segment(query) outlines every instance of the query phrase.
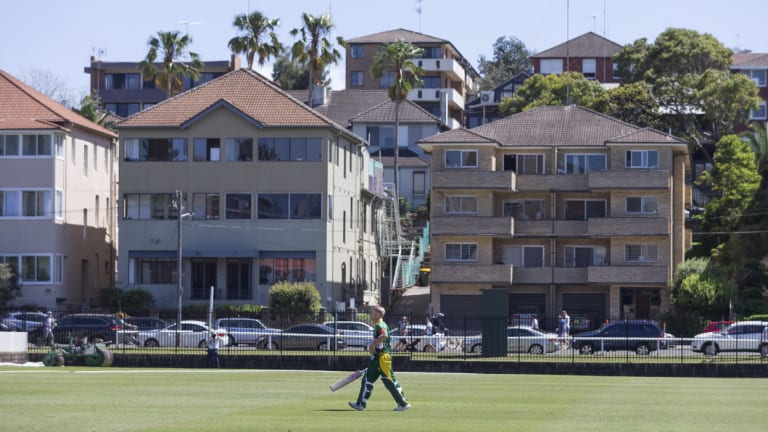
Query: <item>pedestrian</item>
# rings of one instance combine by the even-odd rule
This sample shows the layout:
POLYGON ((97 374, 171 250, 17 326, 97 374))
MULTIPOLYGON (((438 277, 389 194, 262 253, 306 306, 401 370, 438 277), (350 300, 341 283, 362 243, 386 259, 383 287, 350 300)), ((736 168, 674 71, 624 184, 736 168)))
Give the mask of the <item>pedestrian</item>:
POLYGON ((437 315, 432 317, 433 334, 447 334, 447 328, 444 324, 443 318, 444 320, 445 314, 443 313, 438 313, 437 315))
POLYGON ((562 342, 565 342, 567 337, 567 324, 564 312, 561 312, 558 316, 558 318, 557 333, 562 342))
POLYGON ((539 329, 539 325, 536 313, 532 315, 531 323, 531 327, 534 329, 539 329))
POLYGON ((216 332, 212 332, 208 339, 206 340, 207 344, 207 356, 206 361, 207 367, 212 368, 220 368, 219 353, 219 349, 222 338, 219 334, 218 329, 216 332))
POLYGON ((404 315, 398 322, 398 330, 401 335, 405 335, 409 332, 408 328, 409 322, 407 316, 404 315))
POLYGON ((47 316, 44 322, 43 327, 43 337, 44 343, 48 346, 52 348, 54 347, 54 336, 53 331, 56 327, 57 324, 52 312, 48 310, 47 316))
POLYGON ((432 322, 430 318, 426 316, 425 320, 426 330, 426 334, 427 336, 431 336, 433 334, 434 330, 432 322))
POLYGON ((569 315, 567 314, 566 310, 563 310, 562 313, 565 319, 565 327, 566 337, 571 334, 570 333, 571 323, 571 319, 569 315))
POLYGON ((359 411, 365 411, 369 399, 373 390, 374 382, 380 377, 397 404, 394 411, 404 411, 412 407, 406 399, 402 388, 396 378, 392 366, 392 362, 389 329, 383 318, 386 310, 378 304, 371 309, 371 318, 374 322, 373 340, 368 347, 370 358, 369 365, 362 379, 358 399, 354 402, 349 401, 349 406, 359 411))
POLYGON ((763 340, 763 348, 761 349, 763 357, 768 357, 768 349, 766 349, 766 344, 768 344, 768 325, 766 325, 763 330, 762 336, 763 340))

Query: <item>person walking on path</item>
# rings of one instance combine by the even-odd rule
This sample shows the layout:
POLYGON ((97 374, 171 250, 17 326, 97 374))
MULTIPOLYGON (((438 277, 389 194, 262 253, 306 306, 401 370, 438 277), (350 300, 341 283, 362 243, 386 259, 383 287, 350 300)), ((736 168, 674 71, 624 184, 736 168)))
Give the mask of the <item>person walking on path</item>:
POLYGON ((395 411, 404 411, 412 407, 406 399, 402 388, 396 378, 392 366, 392 362, 389 329, 383 318, 386 310, 378 304, 371 309, 371 317, 374 322, 374 339, 367 348, 371 356, 367 370, 362 380, 358 397, 355 402, 349 402, 349 406, 359 411, 365 411, 375 383, 379 376, 397 404, 395 411))
POLYGON ((43 324, 44 329, 44 334, 43 339, 46 345, 54 349, 54 336, 53 331, 57 324, 52 312, 48 310, 47 317, 43 324))

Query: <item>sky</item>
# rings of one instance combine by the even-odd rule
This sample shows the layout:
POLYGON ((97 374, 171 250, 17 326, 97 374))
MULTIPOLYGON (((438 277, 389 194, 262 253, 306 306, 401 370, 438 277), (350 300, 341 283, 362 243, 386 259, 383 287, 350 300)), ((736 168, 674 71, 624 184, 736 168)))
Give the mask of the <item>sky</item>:
MULTIPOLYGON (((652 41, 667 28, 685 28, 711 34, 727 47, 768 53, 768 38, 764 30, 768 21, 768 3, 764 0, 473 0, 268 0, 133 0, 122 2, 98 0, 12 0, 5 2, 0 21, 0 69, 20 78, 44 71, 61 79, 70 92, 81 97, 88 93, 88 76, 84 70, 93 54, 108 62, 143 60, 148 49, 147 40, 159 31, 188 31, 193 41, 191 50, 197 52, 204 61, 228 60, 231 54, 227 46, 228 40, 237 34, 231 23, 236 15, 256 10, 271 18, 279 18, 278 38, 288 46, 294 42, 289 30, 300 26, 302 12, 318 14, 330 11, 335 25, 334 35, 349 39, 398 28, 411 30, 448 40, 476 67, 480 55, 491 57, 493 44, 500 36, 515 36, 530 50, 538 53, 591 30, 623 46, 643 37, 652 41)), ((344 88, 344 60, 331 70, 331 88, 344 88)), ((272 67, 270 63, 256 71, 271 78, 272 67)))

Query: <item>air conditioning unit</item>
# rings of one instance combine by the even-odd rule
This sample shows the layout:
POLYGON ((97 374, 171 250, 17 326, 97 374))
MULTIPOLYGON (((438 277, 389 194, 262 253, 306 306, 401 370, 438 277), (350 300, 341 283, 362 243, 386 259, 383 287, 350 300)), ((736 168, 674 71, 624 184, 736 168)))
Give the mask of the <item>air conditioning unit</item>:
POLYGON ((480 94, 480 105, 489 105, 494 103, 494 91, 490 90, 488 91, 481 91, 480 94))

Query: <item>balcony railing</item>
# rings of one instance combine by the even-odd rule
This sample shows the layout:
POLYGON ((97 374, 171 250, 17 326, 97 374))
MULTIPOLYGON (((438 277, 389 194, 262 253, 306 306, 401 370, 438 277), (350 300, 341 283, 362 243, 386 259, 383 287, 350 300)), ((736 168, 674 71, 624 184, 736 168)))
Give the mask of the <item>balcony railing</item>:
POLYGON ((459 63, 459 62, 453 59, 433 58, 420 58, 414 59, 414 63, 426 72, 441 72, 449 74, 450 78, 454 80, 464 80, 466 73, 463 67, 459 63))
POLYGON ((510 171, 481 171, 474 169, 445 169, 432 172, 432 189, 448 189, 457 190, 466 189, 470 190, 475 189, 494 189, 508 191, 515 190, 516 176, 514 172, 510 171))
POLYGON ((670 172, 666 170, 620 170, 618 171, 597 171, 589 172, 587 176, 589 189, 668 189, 670 182, 670 172))
POLYGON ((464 105, 464 98, 461 93, 451 88, 419 88, 410 90, 407 96, 408 100, 416 102, 439 102, 443 94, 445 94, 448 105, 463 109, 464 105))
POLYGON ((515 234, 536 235, 534 236, 551 235, 567 237, 572 236, 606 236, 617 237, 654 235, 665 236, 669 235, 669 228, 668 219, 664 217, 624 217, 612 218, 595 218, 587 220, 557 220, 553 221, 549 220, 515 220, 515 234))
POLYGON ((462 283, 485 284, 509 284, 513 279, 513 266, 504 264, 492 265, 473 265, 444 263, 438 264, 433 262, 430 279, 434 282, 445 283, 462 283))
POLYGON ((432 235, 461 235, 484 236, 501 236, 510 237, 514 232, 514 219, 510 217, 493 217, 471 216, 444 216, 434 217, 433 215, 431 227, 432 235))
POLYGON ((564 284, 625 284, 652 285, 666 284, 668 280, 668 268, 664 266, 596 266, 568 268, 564 267, 555 267, 553 272, 552 267, 539 267, 533 268, 515 267, 513 283, 518 284, 548 284, 553 283, 564 284))

